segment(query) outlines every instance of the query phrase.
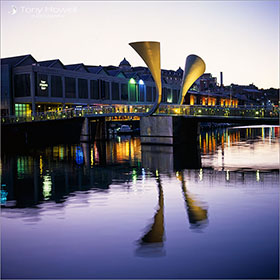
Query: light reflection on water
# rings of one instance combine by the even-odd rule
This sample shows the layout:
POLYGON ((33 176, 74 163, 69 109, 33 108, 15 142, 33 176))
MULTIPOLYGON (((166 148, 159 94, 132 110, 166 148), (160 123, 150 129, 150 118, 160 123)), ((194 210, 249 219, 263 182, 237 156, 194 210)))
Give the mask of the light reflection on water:
POLYGON ((201 132, 199 139, 199 149, 194 153, 179 153, 171 147, 141 146, 139 138, 126 137, 105 143, 73 145, 61 145, 15 155, 4 154, 2 158, 2 182, 8 195, 2 206, 2 278, 13 278, 230 278, 263 278, 278 277, 278 243, 279 153, 279 127, 245 127, 201 132))

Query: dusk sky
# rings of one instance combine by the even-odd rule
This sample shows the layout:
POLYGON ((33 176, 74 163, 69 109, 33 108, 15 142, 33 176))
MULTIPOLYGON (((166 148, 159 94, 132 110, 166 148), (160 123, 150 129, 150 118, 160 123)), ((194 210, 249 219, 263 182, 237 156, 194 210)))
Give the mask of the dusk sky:
POLYGON ((279 87, 279 1, 207 1, 163 2, 159 1, 149 2, 132 1, 128 2, 102 1, 68 2, 38 1, 34 2, 12 1, 1 2, 1 58, 26 54, 31 54, 38 61, 58 58, 65 64, 82 63, 90 65, 117 65, 125 57, 134 66, 144 65, 143 61, 128 44, 129 42, 146 40, 159 41, 161 45, 161 68, 177 70, 179 66, 184 69, 185 58, 190 54, 197 54, 206 62, 206 71, 219 78, 220 71, 224 72, 224 85, 235 83, 244 85, 252 83, 261 88, 279 87))

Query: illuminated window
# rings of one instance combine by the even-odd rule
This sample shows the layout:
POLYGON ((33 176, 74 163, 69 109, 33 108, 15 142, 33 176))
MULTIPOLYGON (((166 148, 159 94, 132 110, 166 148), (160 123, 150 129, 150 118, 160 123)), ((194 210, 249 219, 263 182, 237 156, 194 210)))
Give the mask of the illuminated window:
POLYGON ((136 82, 132 77, 129 81, 129 93, 130 101, 138 101, 137 90, 138 92, 137 88, 137 84, 136 82))
POLYGON ((139 83, 139 101, 144 102, 145 100, 145 84, 143 80, 139 80, 138 85, 139 83))
POLYGON ((31 116, 31 105, 29 104, 15 104, 15 116, 20 117, 27 116, 31 116))

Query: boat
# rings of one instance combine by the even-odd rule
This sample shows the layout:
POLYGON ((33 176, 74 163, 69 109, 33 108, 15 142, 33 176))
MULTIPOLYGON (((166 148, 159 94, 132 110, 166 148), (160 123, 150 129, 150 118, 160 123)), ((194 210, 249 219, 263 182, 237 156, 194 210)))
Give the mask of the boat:
POLYGON ((117 128, 117 134, 129 134, 133 133, 133 131, 130 127, 129 125, 121 125, 121 127, 117 128))

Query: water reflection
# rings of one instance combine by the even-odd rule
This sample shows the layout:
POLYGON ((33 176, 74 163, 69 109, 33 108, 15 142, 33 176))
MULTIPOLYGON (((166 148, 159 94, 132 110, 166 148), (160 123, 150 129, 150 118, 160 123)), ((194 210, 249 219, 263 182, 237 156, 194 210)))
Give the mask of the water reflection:
MULTIPOLYGON (((279 127, 263 127, 251 128, 246 127, 242 128, 219 129, 200 133, 199 140, 202 154, 192 147, 189 151, 185 148, 166 146, 157 146, 141 145, 139 138, 124 137, 108 142, 97 142, 93 144, 69 145, 59 145, 45 148, 35 152, 30 150, 19 155, 3 154, 1 161, 1 176, 4 186, 4 190, 8 192, 7 201, 13 201, 14 207, 26 207, 33 206, 46 200, 53 200, 59 203, 64 202, 68 195, 78 190, 88 190, 92 188, 97 188, 103 190, 108 190, 113 181, 119 184, 130 183, 135 184, 137 180, 143 180, 153 172, 175 174, 175 171, 193 168, 197 170, 199 181, 205 180, 209 175, 205 168, 211 168, 215 170, 224 172, 224 180, 228 182, 235 181, 237 177, 244 182, 248 176, 253 178, 250 174, 255 173, 254 178, 255 182, 262 182, 267 169, 278 171, 279 157, 279 147, 278 143, 279 127), (235 172, 241 172, 242 176, 235 172)), ((212 171, 212 176, 221 177, 219 172, 212 171)))
POLYGON ((157 176, 158 196, 158 203, 157 210, 153 218, 153 223, 147 228, 146 232, 139 242, 138 247, 136 251, 136 255, 146 257, 164 256, 165 252, 163 248, 164 236, 164 201, 163 190, 161 182, 160 176, 157 176))
POLYGON ((276 221, 278 217, 275 210, 278 206, 275 202, 278 196, 279 170, 278 145, 279 129, 275 127, 248 128, 244 127, 203 131, 199 138, 199 147, 183 147, 141 146, 140 139, 131 137, 118 138, 109 142, 96 142, 91 144, 59 145, 13 154, 3 153, 1 161, 1 178, 2 184, 1 197, 3 225, 3 242, 4 276, 14 276, 23 271, 28 278, 57 278, 47 272, 37 271, 38 263, 49 262, 55 275, 91 278, 136 278, 136 274, 142 278, 174 277, 174 271, 178 272, 178 278, 205 278, 206 273, 213 278, 226 278, 219 273, 232 265, 232 276, 240 263, 244 264, 243 273, 250 272, 249 276, 256 276, 255 270, 265 264, 267 270, 259 275, 276 275, 273 263, 277 258, 274 248, 279 248, 275 237, 277 230, 276 221), (17 260, 17 256, 22 254, 30 249, 34 257, 17 260), (60 271, 67 265, 76 268, 74 276, 67 270, 60 271), (204 267, 205 274, 197 274, 196 267, 204 267), (107 262, 108 256, 118 262, 115 266, 107 262), (15 271, 9 260, 18 267, 22 264, 21 268, 15 271), (119 272, 115 276, 106 271, 116 271, 116 266, 119 272), (134 272, 126 275, 128 266, 134 272), (154 261, 145 257, 160 257, 154 261), (73 255, 79 255, 79 261, 75 258, 71 259, 73 255), (21 253, 16 252, 10 248, 17 248, 21 253), (259 264, 250 268, 252 262, 259 264), (142 257, 134 260, 133 255, 142 257), (92 262, 97 265, 92 268, 92 262), (146 222, 150 217, 151 223, 146 222), (53 228, 59 229, 54 233, 53 228), (270 274, 266 271, 274 271, 270 274))
POLYGON ((186 205, 186 207, 188 215, 189 222, 191 226, 191 229, 195 229, 202 228, 208 223, 208 213, 207 208, 203 206, 193 197, 191 193, 187 191, 186 184, 183 172, 177 172, 176 174, 177 178, 181 181, 182 185, 182 191, 186 205))

